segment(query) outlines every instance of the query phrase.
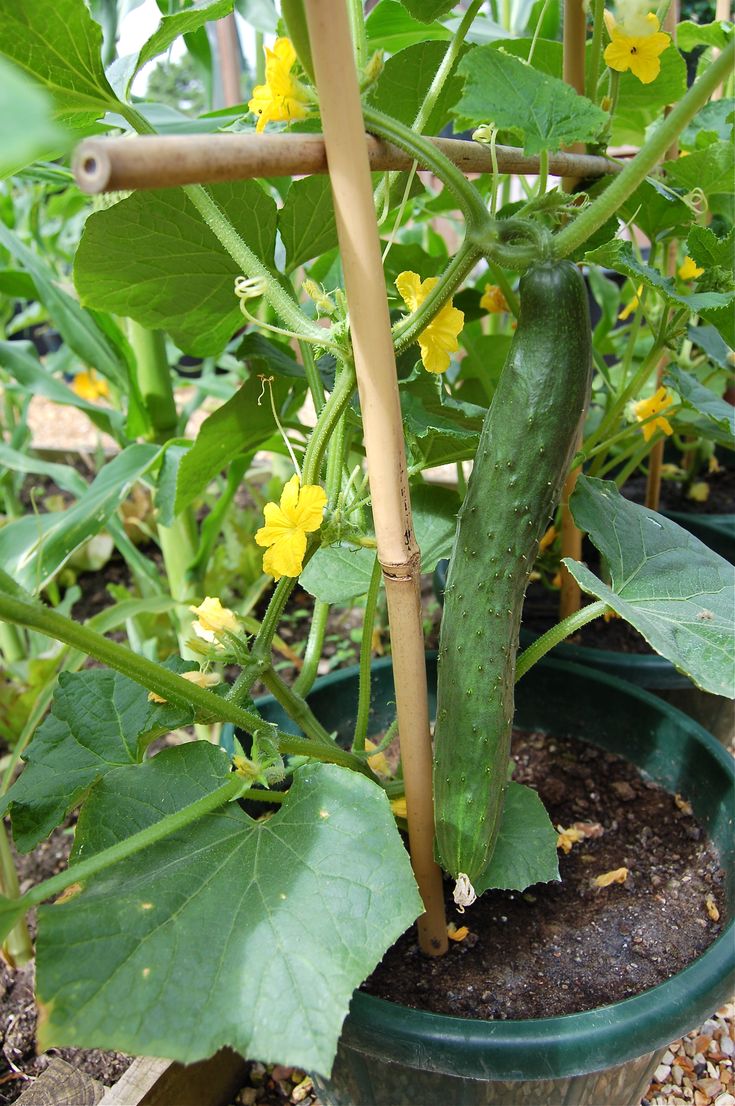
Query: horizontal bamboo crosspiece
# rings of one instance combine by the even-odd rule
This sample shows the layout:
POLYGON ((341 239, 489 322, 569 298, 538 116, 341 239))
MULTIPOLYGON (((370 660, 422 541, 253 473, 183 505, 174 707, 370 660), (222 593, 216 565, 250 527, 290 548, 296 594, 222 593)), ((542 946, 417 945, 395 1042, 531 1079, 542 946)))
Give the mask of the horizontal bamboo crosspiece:
MULTIPOLYGON (((215 134, 209 135, 110 137, 85 139, 76 150, 73 165, 75 178, 81 190, 90 194, 112 191, 170 187, 196 183, 202 184, 249 178, 320 174, 328 173, 324 139, 321 134, 215 134)), ((593 178, 621 171, 622 165, 603 157, 560 152, 549 156, 549 172, 558 176, 571 176, 578 179, 593 178)), ((492 172, 493 166, 489 148, 476 142, 433 137, 434 144, 465 173, 492 172)), ((393 145, 373 136, 366 136, 370 169, 374 171, 410 170, 413 158, 393 145)), ((495 152, 500 173, 535 175, 539 173, 539 157, 525 157, 520 149, 498 145, 495 152)))

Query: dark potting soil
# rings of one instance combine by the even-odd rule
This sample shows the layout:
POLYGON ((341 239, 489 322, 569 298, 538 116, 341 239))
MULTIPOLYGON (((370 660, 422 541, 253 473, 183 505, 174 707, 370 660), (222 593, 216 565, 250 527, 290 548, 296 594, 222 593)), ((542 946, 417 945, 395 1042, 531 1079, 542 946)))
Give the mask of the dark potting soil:
MULTIPOLYGON (((10 1106, 45 1069, 53 1056, 58 1056, 76 1069, 85 1073, 106 1086, 113 1086, 134 1060, 130 1057, 117 1052, 68 1048, 52 1049, 37 1056, 36 1051, 37 1011, 34 994, 34 965, 30 964, 20 968, 9 967, 0 956, 0 1106, 10 1106)), ((30 854, 15 855, 21 891, 65 869, 72 842, 71 825, 56 830, 30 854)), ((33 936, 35 932, 35 920, 32 915, 28 922, 33 936)))
MULTIPOLYGON (((602 617, 595 619, 567 640, 570 644, 616 652, 651 655, 655 652, 646 640, 633 626, 621 619, 613 616, 608 621, 602 617)), ((523 614, 523 626, 539 635, 557 624, 559 620, 559 591, 550 591, 538 582, 531 582, 527 592, 523 614)), ((587 597, 583 596, 583 604, 593 601, 587 597)))
MULTIPOLYGON (((718 472, 709 474, 705 473, 697 479, 706 483, 709 488, 709 494, 706 500, 702 502, 687 497, 684 484, 671 480, 662 480, 661 490, 660 509, 699 515, 735 514, 735 468, 723 468, 718 472)), ((635 502, 642 503, 645 497, 646 482, 644 477, 636 477, 626 483, 622 490, 623 495, 635 502)))
POLYGON ((684 798, 672 796, 640 775, 636 767, 594 746, 525 732, 514 737, 515 780, 536 787, 556 827, 584 823, 591 835, 560 855, 561 882, 535 885, 523 893, 488 891, 461 915, 451 900, 452 883, 446 885, 448 919, 471 932, 441 959, 427 959, 419 952, 412 929, 401 937, 363 987, 368 993, 415 1008, 476 1019, 528 1019, 580 1012, 630 997, 665 981, 701 954, 719 934, 726 916, 718 856, 695 821, 684 798), (626 881, 598 889, 594 878, 621 868, 628 869, 626 881))

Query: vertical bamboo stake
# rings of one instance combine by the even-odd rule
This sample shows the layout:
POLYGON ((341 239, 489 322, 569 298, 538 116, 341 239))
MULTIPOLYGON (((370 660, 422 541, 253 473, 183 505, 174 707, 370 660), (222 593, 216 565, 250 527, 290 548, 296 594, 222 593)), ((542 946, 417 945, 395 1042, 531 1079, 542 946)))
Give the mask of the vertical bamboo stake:
MULTIPOLYGON (((564 0, 563 54, 563 79, 581 95, 585 90, 585 60, 586 14, 582 0, 564 0)), ((582 550, 582 534, 574 522, 568 505, 581 469, 576 465, 569 473, 564 485, 561 498, 561 556, 581 560, 582 550)), ((581 588, 562 563, 560 571, 561 581, 559 615, 560 621, 579 610, 581 603, 581 588)), ((577 179, 564 177, 562 184, 565 192, 572 192, 577 179)), ((569 148, 569 152, 584 153, 586 149, 585 144, 575 143, 569 148)))
POLYGON ((219 20, 215 23, 216 39, 224 106, 233 106, 240 103, 242 98, 241 89, 241 74, 239 41, 234 13, 219 20))
MULTIPOLYGON (((731 0, 716 0, 715 17, 715 21, 728 21, 732 18, 731 5, 731 0)), ((724 98, 725 94, 725 81, 712 93, 711 100, 717 100, 724 98)), ((712 55, 717 56, 720 51, 715 49, 712 55)))
MULTIPOLYGON (((652 448, 650 453, 646 487, 645 506, 653 510, 658 510, 660 501, 661 483, 661 473, 664 449, 664 441, 662 437, 652 448)), ((674 45, 676 41, 676 29, 679 17, 679 0, 672 0, 671 4, 664 20, 663 30, 670 34, 674 45)), ((677 242, 674 240, 669 243, 666 253, 664 270, 666 276, 674 276, 676 272, 677 242)), ((657 388, 661 385, 664 372, 669 360, 668 353, 664 352, 657 366, 657 388)), ((678 140, 666 151, 665 160, 677 159, 679 152, 678 140)))
POLYGON ((392 641, 392 655, 412 863, 426 911, 418 921, 419 946, 427 955, 441 955, 448 948, 441 873, 433 854, 434 833, 431 748, 419 586, 420 556, 413 532, 396 369, 359 92, 345 0, 306 0, 305 6, 336 217, 362 413, 378 553, 385 582, 392 641))

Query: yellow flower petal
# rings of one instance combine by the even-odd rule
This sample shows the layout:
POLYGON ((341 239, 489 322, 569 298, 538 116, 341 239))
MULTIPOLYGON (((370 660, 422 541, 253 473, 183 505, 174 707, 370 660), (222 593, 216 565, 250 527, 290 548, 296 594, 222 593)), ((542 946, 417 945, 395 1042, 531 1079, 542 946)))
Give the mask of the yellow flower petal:
POLYGON ((648 23, 654 33, 627 35, 606 12, 605 17, 606 24, 611 40, 604 52, 604 60, 611 69, 620 72, 631 71, 635 77, 645 84, 651 83, 658 77, 661 67, 659 57, 670 45, 671 40, 669 35, 653 29, 654 24, 648 23))
POLYGON ((501 313, 509 310, 506 299, 501 289, 496 285, 487 284, 484 289, 484 293, 480 300, 480 307, 491 313, 501 313))
POLYGON ((197 620, 203 630, 214 632, 225 630, 232 632, 236 632, 238 628, 238 622, 236 616, 230 609, 223 607, 218 597, 206 597, 199 606, 190 606, 189 610, 198 616, 197 620))
POLYGON ((643 290, 643 286, 639 284, 635 295, 623 308, 618 315, 619 320, 624 321, 637 310, 643 290))
POLYGON ((296 577, 300 574, 303 566, 303 559, 306 549, 307 541, 305 531, 297 529, 293 529, 271 544, 265 553, 263 559, 263 569, 277 581, 283 576, 296 577))
POLYGON ((109 396, 109 387, 106 380, 98 376, 91 368, 89 371, 83 370, 75 374, 71 387, 74 392, 81 398, 93 403, 100 398, 105 398, 109 396))
POLYGON ((594 878, 593 885, 598 888, 604 888, 616 883, 623 884, 627 879, 629 871, 626 867, 622 867, 600 875, 594 878))
POLYGON ((309 104, 307 91, 290 72, 296 60, 296 51, 288 38, 278 38, 272 48, 265 47, 266 64, 265 69, 266 84, 255 87, 247 108, 258 117, 256 132, 262 132, 268 122, 286 122, 296 119, 302 119, 308 114, 309 104))
POLYGON ((399 274, 395 282, 396 288, 411 312, 415 311, 428 293, 428 290, 422 291, 422 281, 417 273, 406 271, 399 274))
MULTIPOLYGON (((205 689, 215 686, 221 682, 221 677, 215 673, 206 673, 199 670, 194 670, 185 673, 181 673, 182 678, 195 685, 205 689)), ((155 703, 163 703, 167 700, 151 690, 148 695, 148 700, 155 703)))
POLYGON ((657 429, 661 429, 666 435, 671 435, 673 431, 669 421, 661 414, 672 406, 674 401, 672 394, 662 385, 651 397, 641 400, 634 404, 632 409, 635 417, 640 423, 648 419, 641 428, 645 441, 649 441, 657 429))
MULTIPOLYGON (((459 349, 458 336, 464 325, 464 313, 453 307, 451 298, 442 308, 432 321, 419 336, 418 340, 421 352, 422 363, 427 370, 433 373, 442 373, 449 367, 451 354, 459 349)), ((418 274, 406 270, 397 277, 395 284, 404 301, 412 313, 420 306, 438 282, 438 277, 428 277, 422 282, 418 274)))
POLYGON ((678 270, 678 275, 680 279, 687 281, 695 279, 704 274, 704 269, 699 267, 693 259, 687 255, 678 270))
POLYGON ((405 797, 401 797, 393 800, 390 802, 391 810, 395 816, 405 819, 407 818, 407 806, 405 797))

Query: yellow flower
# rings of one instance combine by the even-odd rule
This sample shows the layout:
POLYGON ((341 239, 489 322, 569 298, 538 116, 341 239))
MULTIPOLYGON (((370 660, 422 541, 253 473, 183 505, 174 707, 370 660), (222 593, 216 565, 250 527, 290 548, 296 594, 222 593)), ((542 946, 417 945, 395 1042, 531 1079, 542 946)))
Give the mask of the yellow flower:
MULTIPOLYGON (((207 673, 197 670, 182 673, 182 678, 201 688, 210 688, 220 683, 221 677, 215 673, 207 673)), ((167 701, 156 693, 152 691, 148 693, 148 700, 155 703, 163 703, 167 701)))
POLYGON ((644 422, 641 428, 645 440, 649 441, 659 427, 667 435, 674 433, 669 422, 661 413, 671 407, 673 403, 673 398, 667 388, 661 386, 651 397, 639 401, 633 405, 633 413, 639 422, 649 419, 651 421, 644 422))
POLYGON ((223 607, 219 600, 215 597, 208 595, 198 607, 189 607, 189 610, 198 616, 196 622, 192 622, 191 627, 197 637, 221 648, 217 640, 217 634, 227 629, 231 634, 236 634, 239 628, 237 619, 229 607, 223 607))
POLYGON ((629 35, 617 25, 611 13, 605 11, 604 16, 606 25, 611 41, 604 51, 604 60, 610 68, 619 72, 629 71, 644 84, 649 84, 658 77, 661 67, 659 57, 670 45, 670 35, 659 31, 659 21, 652 13, 646 18, 651 29, 648 34, 629 35))
POLYGON ((405 797, 402 797, 391 800, 390 806, 394 816, 405 819, 407 818, 407 805, 405 797))
POLYGON ((266 84, 257 86, 253 90, 253 95, 248 104, 250 111, 259 117, 255 130, 262 133, 268 122, 285 122, 302 119, 308 114, 309 101, 306 89, 290 72, 297 58, 295 50, 289 38, 283 37, 276 39, 272 49, 265 47, 266 62, 265 67, 266 84))
POLYGON ((105 398, 109 396, 109 388, 107 382, 102 378, 97 376, 94 370, 90 369, 89 371, 84 370, 75 374, 71 387, 74 392, 81 398, 88 401, 93 402, 100 398, 105 398))
POLYGON ((593 886, 597 888, 605 888, 614 884, 622 884, 626 882, 629 872, 628 868, 624 867, 617 868, 619 869, 612 870, 593 878, 593 886))
POLYGON ((506 299, 501 289, 496 285, 486 284, 483 295, 480 301, 480 307, 491 313, 500 313, 509 311, 506 299))
POLYGON ((304 485, 301 489, 299 477, 294 475, 284 487, 279 504, 267 503, 264 510, 265 525, 256 532, 255 542, 262 547, 268 547, 263 559, 263 570, 278 580, 283 576, 296 577, 301 573, 307 542, 306 534, 320 529, 327 497, 323 489, 316 485, 304 485))
POLYGON ((643 286, 639 285, 634 296, 625 306, 620 312, 618 316, 619 320, 624 321, 637 310, 642 292, 643 286))
POLYGON ((694 260, 687 255, 678 270, 678 274, 679 278, 685 281, 693 280, 704 274, 704 269, 697 266, 694 260))
MULTIPOLYGON (((450 366, 450 354, 458 350, 458 336, 463 327, 464 321, 464 313, 453 307, 451 298, 420 335, 418 339, 423 365, 429 372, 442 373, 450 366)), ((433 277, 427 278, 422 282, 420 276, 413 272, 408 271, 400 273, 395 282, 395 286, 411 312, 416 311, 437 283, 439 278, 433 277)))

